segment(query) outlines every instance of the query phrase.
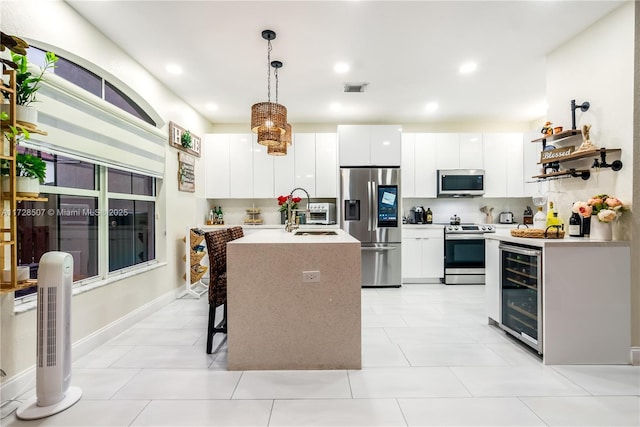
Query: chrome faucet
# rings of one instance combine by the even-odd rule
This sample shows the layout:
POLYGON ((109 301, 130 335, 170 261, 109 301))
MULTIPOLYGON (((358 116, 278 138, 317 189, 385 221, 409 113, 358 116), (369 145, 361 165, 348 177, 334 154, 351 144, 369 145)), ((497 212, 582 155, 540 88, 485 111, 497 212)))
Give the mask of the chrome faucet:
POLYGON ((310 213, 309 206, 310 197, 308 192, 303 188, 298 187, 293 189, 290 193, 287 198, 287 220, 285 228, 286 232, 290 232, 299 227, 298 223, 293 219, 292 213, 297 212, 304 212, 307 219, 310 213), (293 195, 296 190, 301 190, 305 193, 307 200, 306 209, 293 209, 291 208, 293 201, 293 195))

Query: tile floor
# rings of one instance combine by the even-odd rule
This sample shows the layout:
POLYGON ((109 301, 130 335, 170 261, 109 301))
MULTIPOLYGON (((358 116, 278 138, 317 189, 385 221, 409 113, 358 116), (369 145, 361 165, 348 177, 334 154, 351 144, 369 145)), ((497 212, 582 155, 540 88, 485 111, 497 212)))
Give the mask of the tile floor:
MULTIPOLYGON (((484 290, 482 286, 406 285, 399 289, 362 289, 363 348, 363 369, 343 371, 261 371, 227 372, 225 346, 216 355, 205 354, 206 300, 176 300, 106 344, 74 363, 72 384, 83 389, 83 398, 73 407, 57 415, 39 421, 23 422, 10 415, 0 422, 4 426, 380 426, 640 426, 640 366, 543 366, 539 359, 495 328, 488 326, 484 312, 484 290)), ((35 390, 29 390, 23 397, 33 396, 35 390)))

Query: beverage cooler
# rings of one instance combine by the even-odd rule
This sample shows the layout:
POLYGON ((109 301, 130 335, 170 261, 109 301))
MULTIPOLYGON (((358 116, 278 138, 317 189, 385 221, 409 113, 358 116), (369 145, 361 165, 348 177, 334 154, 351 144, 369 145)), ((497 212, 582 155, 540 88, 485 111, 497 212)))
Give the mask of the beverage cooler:
POLYGON ((500 247, 500 284, 501 306, 501 328, 534 349, 539 353, 543 354, 542 341, 543 334, 542 323, 542 271, 541 258, 542 252, 539 248, 535 248, 515 246, 502 243, 500 247))

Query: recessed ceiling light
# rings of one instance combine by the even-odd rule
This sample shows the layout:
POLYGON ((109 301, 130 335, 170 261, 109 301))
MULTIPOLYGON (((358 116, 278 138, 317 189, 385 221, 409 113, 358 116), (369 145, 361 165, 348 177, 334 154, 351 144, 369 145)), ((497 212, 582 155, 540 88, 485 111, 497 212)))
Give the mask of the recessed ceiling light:
POLYGON ((391 144, 390 141, 383 141, 382 144, 383 145, 387 146, 391 144))
POLYGON ((211 103, 207 103, 205 106, 206 109, 210 111, 217 111, 219 107, 218 106, 217 104, 211 103))
POLYGON ((331 111, 338 111, 342 108, 340 103, 335 102, 333 103, 331 103, 329 107, 331 111))
POLYGON ((347 72, 351 69, 350 68, 349 64, 342 62, 340 63, 336 63, 334 66, 334 71, 337 73, 342 74, 347 72))
POLYGON ((425 109, 428 113, 435 112, 439 107, 439 105, 435 102, 430 102, 426 104, 425 109))
POLYGON ((182 69, 179 65, 175 64, 167 64, 165 68, 167 72, 168 72, 172 74, 182 74, 183 70, 182 69))
POLYGON ((469 74, 474 72, 477 68, 477 64, 474 62, 469 62, 462 64, 459 69, 460 74, 469 74))

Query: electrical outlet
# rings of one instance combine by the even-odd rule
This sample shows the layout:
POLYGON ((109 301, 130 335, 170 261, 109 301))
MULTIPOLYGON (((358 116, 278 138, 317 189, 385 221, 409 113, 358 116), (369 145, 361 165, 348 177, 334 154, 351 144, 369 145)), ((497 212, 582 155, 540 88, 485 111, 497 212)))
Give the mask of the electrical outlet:
POLYGON ((320 282, 320 271, 303 271, 302 276, 302 282, 305 283, 315 283, 320 282))

